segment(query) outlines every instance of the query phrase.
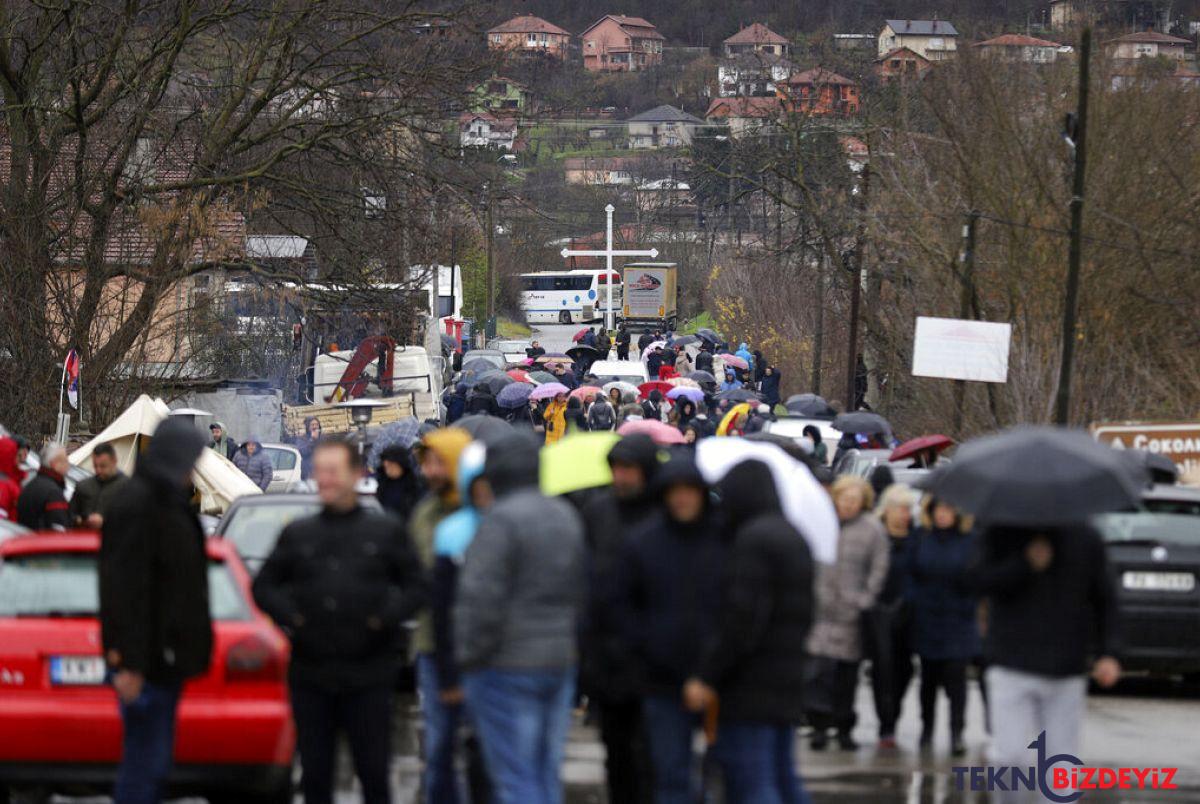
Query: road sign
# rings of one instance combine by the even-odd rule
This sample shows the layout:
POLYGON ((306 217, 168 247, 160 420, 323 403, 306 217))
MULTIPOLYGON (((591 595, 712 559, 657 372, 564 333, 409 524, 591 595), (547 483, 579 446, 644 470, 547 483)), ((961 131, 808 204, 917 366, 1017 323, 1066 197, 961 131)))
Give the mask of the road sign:
POLYGON ((1091 425, 1090 430, 1098 441, 1109 444, 1117 449, 1136 449, 1162 455, 1176 464, 1182 476, 1200 474, 1200 422, 1133 422, 1099 423, 1091 425))
POLYGON ((1011 324, 931 317, 918 317, 916 323, 912 375, 958 380, 1006 383, 1011 333, 1011 324))

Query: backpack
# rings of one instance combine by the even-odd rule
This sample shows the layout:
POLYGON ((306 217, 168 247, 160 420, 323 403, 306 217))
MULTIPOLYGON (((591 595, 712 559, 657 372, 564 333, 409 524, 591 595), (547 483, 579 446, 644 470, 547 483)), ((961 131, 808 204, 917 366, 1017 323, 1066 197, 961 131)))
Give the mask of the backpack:
POLYGON ((615 414, 610 404, 594 404, 592 409, 589 413, 589 423, 592 430, 613 430, 615 423, 615 414))

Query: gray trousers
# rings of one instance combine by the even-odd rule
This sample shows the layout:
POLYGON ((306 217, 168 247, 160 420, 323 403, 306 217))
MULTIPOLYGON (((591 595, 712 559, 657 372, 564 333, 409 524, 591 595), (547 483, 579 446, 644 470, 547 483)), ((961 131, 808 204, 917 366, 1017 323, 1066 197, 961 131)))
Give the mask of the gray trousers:
POLYGON ((1042 731, 1046 732, 1047 755, 1066 753, 1079 756, 1081 732, 1086 704, 1086 676, 1055 677, 1045 676, 994 666, 987 669, 986 678, 992 722, 992 735, 988 757, 992 765, 1028 766, 1036 763, 1036 752, 1028 747, 1042 731))

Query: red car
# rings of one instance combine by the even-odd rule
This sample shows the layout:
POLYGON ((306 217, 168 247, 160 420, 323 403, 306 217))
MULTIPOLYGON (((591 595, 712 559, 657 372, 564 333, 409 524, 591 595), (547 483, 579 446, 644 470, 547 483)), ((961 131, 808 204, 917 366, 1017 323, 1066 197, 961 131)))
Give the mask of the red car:
MULTIPOLYGON (((30 785, 74 794, 109 789, 120 759, 122 727, 114 692, 106 683, 100 643, 97 568, 99 538, 94 532, 23 535, 0 542, 0 802, 14 789, 30 785)), ((291 802, 295 736, 286 683, 289 648, 284 636, 252 602, 249 577, 233 546, 222 540, 208 540, 210 605, 215 631, 213 662, 205 675, 186 684, 178 712, 171 792, 203 795, 215 802, 291 802)))

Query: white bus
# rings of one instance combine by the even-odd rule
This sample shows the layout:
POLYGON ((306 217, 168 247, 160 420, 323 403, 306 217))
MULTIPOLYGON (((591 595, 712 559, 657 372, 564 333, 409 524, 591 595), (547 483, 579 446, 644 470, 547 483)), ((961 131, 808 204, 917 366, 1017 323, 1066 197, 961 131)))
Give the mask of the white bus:
MULTIPOLYGON (((521 304, 527 323, 589 323, 602 320, 608 303, 605 269, 576 269, 564 271, 552 271, 521 274, 521 304)), ((622 281, 619 273, 615 268, 611 276, 613 281, 612 306, 614 316, 619 316, 623 306, 622 281)))

